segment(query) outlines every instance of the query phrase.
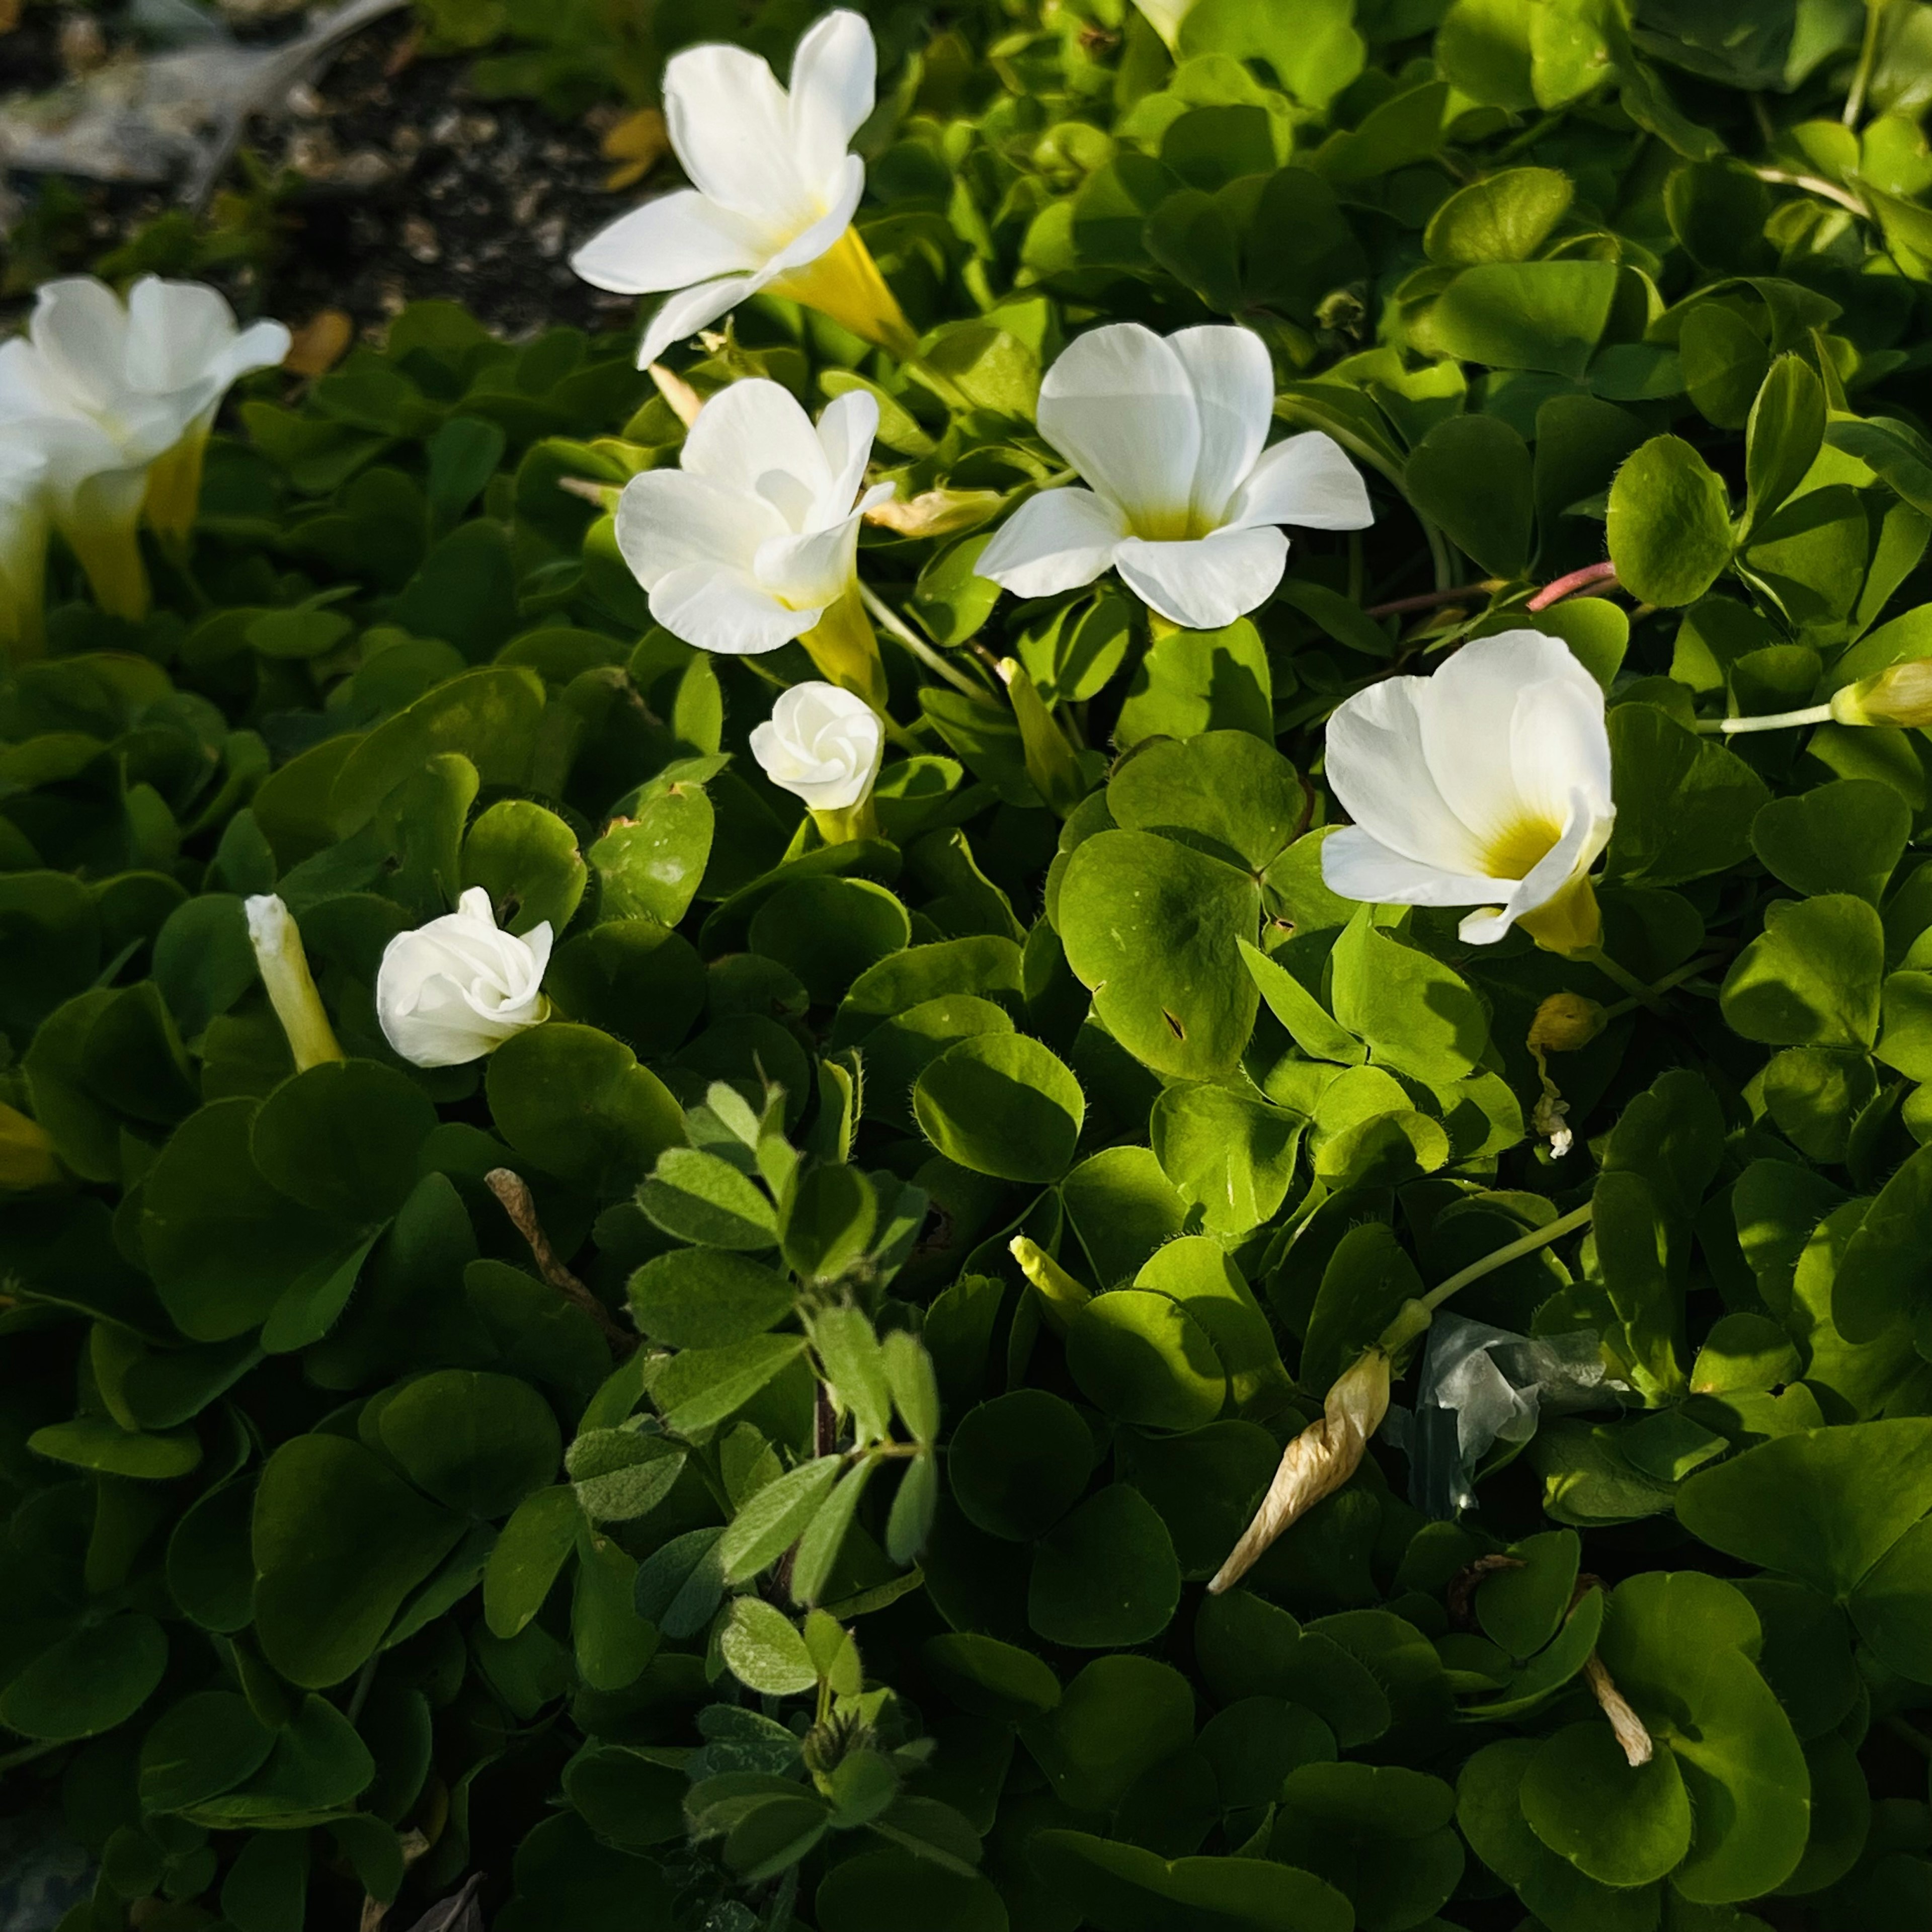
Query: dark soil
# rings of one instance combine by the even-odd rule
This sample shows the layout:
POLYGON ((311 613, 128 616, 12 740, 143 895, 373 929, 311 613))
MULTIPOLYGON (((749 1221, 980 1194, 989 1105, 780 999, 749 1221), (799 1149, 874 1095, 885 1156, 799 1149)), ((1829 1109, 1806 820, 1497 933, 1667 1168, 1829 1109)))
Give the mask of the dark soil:
POLYGON ((631 197, 602 188, 611 166, 598 152, 602 131, 618 114, 570 124, 527 100, 478 101, 465 84, 467 60, 410 58, 412 31, 404 16, 376 26, 344 48, 301 106, 314 109, 259 136, 264 158, 288 166, 305 182, 287 211, 297 225, 262 304, 295 323, 325 306, 346 309, 364 329, 377 329, 409 302, 431 297, 460 302, 490 328, 518 340, 560 322, 596 330, 622 325, 635 308, 634 299, 594 290, 569 270, 568 254, 628 206, 631 197))
MULTIPOLYGON (((346 310, 362 334, 377 338, 408 302, 431 297, 460 302, 493 330, 518 340, 562 322, 594 331, 628 327, 635 302, 591 287, 571 272, 567 259, 576 246, 629 206, 638 191, 608 192, 600 140, 623 110, 612 106, 575 122, 560 121, 532 100, 479 100, 467 85, 469 57, 422 58, 409 15, 400 13, 340 46, 318 80, 250 124, 248 143, 269 172, 286 170, 273 248, 199 272, 228 291, 244 315, 274 315, 298 328, 323 308, 346 310)), ((15 316, 33 280, 88 268, 173 206, 169 190, 16 176, 9 186, 26 210, 8 280, 15 316)), ((35 8, 0 43, 0 93, 37 92, 61 80, 58 14, 35 8)), ((238 161, 223 185, 244 184, 238 161)))

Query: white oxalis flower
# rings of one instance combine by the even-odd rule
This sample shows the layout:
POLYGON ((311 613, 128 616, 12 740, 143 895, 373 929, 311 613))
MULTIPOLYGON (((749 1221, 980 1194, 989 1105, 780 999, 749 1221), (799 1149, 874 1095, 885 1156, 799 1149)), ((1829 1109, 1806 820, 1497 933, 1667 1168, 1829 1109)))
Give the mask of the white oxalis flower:
POLYGON ((774 783, 799 797, 814 812, 843 812, 858 806, 868 797, 879 772, 885 740, 880 718, 862 699, 826 682, 808 682, 788 688, 777 699, 770 718, 753 728, 749 747, 761 768, 774 783))
POLYGON ((462 1064, 485 1055, 513 1035, 545 1019, 550 1007, 539 987, 552 948, 552 930, 546 920, 520 938, 496 927, 488 890, 476 886, 461 894, 458 910, 393 937, 382 956, 376 991, 376 1010, 385 1036, 398 1054, 416 1065, 428 1067, 462 1064))
POLYGON ((799 41, 788 92, 764 59, 738 46, 704 44, 676 54, 664 70, 664 108, 670 144, 694 187, 653 198, 598 232, 572 258, 575 272, 596 286, 626 295, 672 292, 648 325, 638 355, 641 368, 763 288, 819 308, 862 336, 903 356, 915 346, 911 332, 850 222, 865 188, 865 164, 848 147, 874 106, 877 54, 870 27, 859 14, 842 9, 826 14, 799 41))
POLYGON ((1288 547, 1280 523, 1330 530, 1364 528, 1373 520, 1363 479, 1334 440, 1318 432, 1302 433, 1264 449, 1275 400, 1273 374, 1265 346, 1250 330, 1213 324, 1184 330, 1164 340, 1137 322, 1102 326, 1076 340, 1051 366, 1041 386, 1036 419, 1040 431, 1090 486, 1048 490, 1025 502, 997 534, 975 566, 978 572, 1022 597, 1048 596, 1092 582, 1111 567, 1152 610, 1185 628, 1219 629, 1259 606, 1280 581, 1288 547))
POLYGON ((1599 943, 1601 926, 1588 870, 1610 840, 1615 813, 1603 690, 1559 638, 1520 629, 1469 642, 1432 676, 1392 677, 1354 694, 1336 710, 1328 726, 1325 772, 1330 786, 1355 823, 1328 836, 1322 848, 1323 877, 1333 891, 1358 901, 1438 907, 1479 906, 1460 922, 1460 937, 1471 944, 1496 943, 1516 922, 1556 952, 1585 951, 1599 943))
POLYGON ((145 506, 149 522, 164 534, 184 540, 193 525, 206 438, 222 398, 239 376, 281 362, 291 339, 281 323, 264 320, 240 330, 226 299, 208 286, 146 277, 135 284, 125 303, 106 284, 88 277, 55 280, 40 287, 26 336, 0 345, 0 428, 36 442, 47 458, 46 497, 52 516, 79 555, 104 607, 124 616, 142 615, 147 597, 133 530, 145 506))
POLYGON ((644 472, 625 486, 616 514, 616 538, 627 563, 649 594, 652 616, 674 634, 700 649, 733 656, 767 652, 811 630, 856 584, 857 535, 863 511, 894 494, 890 482, 860 494, 879 417, 876 400, 861 390, 834 399, 815 428, 800 403, 778 382, 753 378, 733 384, 708 400, 686 437, 680 469, 644 472))

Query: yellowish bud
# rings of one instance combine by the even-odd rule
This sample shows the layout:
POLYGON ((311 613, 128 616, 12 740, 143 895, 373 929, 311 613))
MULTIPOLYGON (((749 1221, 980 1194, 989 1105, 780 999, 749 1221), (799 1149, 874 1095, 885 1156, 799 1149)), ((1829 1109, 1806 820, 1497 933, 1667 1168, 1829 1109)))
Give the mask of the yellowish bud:
POLYGON ((1092 1298, 1090 1292, 1028 1237, 1017 1236, 1010 1243, 1010 1251, 1029 1282, 1039 1292, 1047 1320, 1057 1331, 1064 1333, 1072 1316, 1092 1298))
POLYGON ((1576 993, 1564 992, 1547 997, 1538 1008, 1527 1037, 1527 1044, 1533 1051, 1566 1052, 1580 1050, 1600 1033, 1606 1022, 1604 1008, 1598 1003, 1576 993))
POLYGON ((1894 664, 1875 676, 1840 689, 1831 698, 1831 716, 1836 722, 1851 725, 1886 725, 1909 728, 1932 728, 1932 658, 1918 658, 1894 664))
POLYGON ((866 521, 909 537, 932 537, 950 534, 976 526, 998 512, 1006 500, 1002 493, 986 490, 958 490, 935 488, 906 500, 895 499, 876 505, 863 512, 866 521))
POLYGON ((23 1191, 51 1185, 60 1180, 62 1172, 48 1135, 39 1123, 12 1107, 0 1102, 0 1188, 23 1191))
POLYGON ((335 1037, 310 970, 297 926, 280 896, 271 894, 251 897, 244 902, 250 935, 261 976, 274 1009, 287 1037, 298 1072, 346 1057, 335 1037))
POLYGON ((1362 1460, 1367 1443, 1384 1418, 1390 1401, 1390 1365, 1389 1355, 1378 1347, 1366 1350, 1328 1390, 1322 1419, 1305 1429, 1286 1446, 1267 1495, 1240 1540, 1208 1586, 1210 1594, 1220 1594, 1233 1586, 1282 1534, 1317 1504, 1346 1483, 1362 1460))

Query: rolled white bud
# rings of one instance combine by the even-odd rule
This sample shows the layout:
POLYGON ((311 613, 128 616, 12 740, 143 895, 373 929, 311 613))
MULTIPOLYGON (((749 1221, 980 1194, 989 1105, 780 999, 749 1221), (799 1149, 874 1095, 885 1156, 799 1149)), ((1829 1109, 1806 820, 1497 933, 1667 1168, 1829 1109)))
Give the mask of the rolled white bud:
POLYGON ((248 898, 244 906, 257 965, 272 1006, 284 1029, 298 1071, 345 1057, 334 1036, 308 966, 298 926, 280 896, 272 894, 248 898))
POLYGON ((763 770, 774 783, 800 798, 815 813, 848 812, 868 799, 880 768, 884 744, 883 727, 877 713, 860 698, 830 683, 814 681, 794 686, 779 695, 770 718, 750 734, 750 748, 763 770))
POLYGON ((375 993, 378 1016, 385 1036, 398 1054, 416 1065, 431 1067, 458 1065, 482 1058, 510 1036, 547 1018, 550 1004, 539 988, 553 945, 550 926, 544 921, 522 938, 497 928, 488 891, 477 886, 463 893, 458 910, 391 939, 382 957, 375 993))

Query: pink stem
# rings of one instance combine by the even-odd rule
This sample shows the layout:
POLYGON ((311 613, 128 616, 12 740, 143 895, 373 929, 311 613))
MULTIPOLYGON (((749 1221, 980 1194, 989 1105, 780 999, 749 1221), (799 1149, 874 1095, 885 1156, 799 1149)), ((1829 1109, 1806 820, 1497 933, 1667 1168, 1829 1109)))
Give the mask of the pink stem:
POLYGON ((1605 562, 1585 567, 1552 581, 1529 599, 1525 608, 1530 613, 1540 611, 1570 596, 1588 591, 1603 591, 1618 588, 1615 566, 1612 562, 1605 562))

